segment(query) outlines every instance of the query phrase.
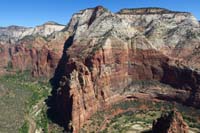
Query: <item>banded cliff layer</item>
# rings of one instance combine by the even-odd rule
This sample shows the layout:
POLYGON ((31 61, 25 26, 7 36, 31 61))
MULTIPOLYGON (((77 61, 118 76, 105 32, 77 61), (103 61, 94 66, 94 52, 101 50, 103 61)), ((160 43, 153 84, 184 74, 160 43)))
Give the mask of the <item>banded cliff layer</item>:
POLYGON ((49 77, 53 76, 56 67, 60 58, 61 58, 63 49, 63 45, 68 37, 68 32, 64 30, 65 26, 58 24, 54 22, 48 22, 42 25, 32 28, 23 27, 15 26, 4 27, 0 27, 0 57, 1 55, 0 62, 0 75, 7 73, 18 71, 23 71, 28 70, 32 72, 33 76, 44 76, 49 77))
POLYGON ((121 99, 135 95, 138 93, 146 93, 151 97, 166 100, 170 100, 182 103, 196 107, 200 107, 200 74, 199 70, 200 60, 200 26, 198 21, 192 14, 184 12, 178 12, 170 11, 166 9, 156 8, 124 9, 117 13, 113 13, 102 7, 98 6, 99 7, 83 10, 78 13, 74 14, 66 30, 71 34, 65 44, 62 57, 59 62, 54 78, 55 91, 53 94, 56 98, 56 108, 60 115, 61 120, 66 128, 68 124, 72 127, 74 132, 78 132, 81 127, 88 118, 99 109, 116 102, 121 99), (172 86, 172 88, 162 91, 149 88, 150 89, 135 88, 134 85, 137 82, 146 82, 148 81, 165 84, 172 86))

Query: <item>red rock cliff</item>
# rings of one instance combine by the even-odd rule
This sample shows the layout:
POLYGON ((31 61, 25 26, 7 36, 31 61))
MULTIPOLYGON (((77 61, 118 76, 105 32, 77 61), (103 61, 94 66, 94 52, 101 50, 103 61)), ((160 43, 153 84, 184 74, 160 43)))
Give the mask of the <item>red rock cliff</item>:
MULTIPOLYGON (((200 107, 200 73, 189 66, 184 59, 183 55, 177 53, 177 48, 180 44, 181 39, 186 39, 186 36, 177 34, 171 29, 161 29, 161 24, 164 28, 173 21, 176 27, 181 31, 185 31, 185 26, 184 28, 179 25, 180 21, 184 25, 186 22, 192 24, 186 28, 193 33, 194 27, 199 28, 198 20, 197 22, 190 13, 180 13, 168 11, 164 13, 157 13, 155 8, 152 13, 148 13, 141 16, 142 12, 138 14, 114 14, 102 7, 95 7, 97 8, 83 10, 73 16, 68 26, 68 31, 73 33, 66 42, 63 55, 60 61, 54 77, 57 89, 55 93, 57 109, 60 112, 63 123, 72 125, 74 132, 77 132, 88 118, 99 109, 101 109, 110 104, 114 103, 122 98, 139 91, 132 86, 135 82, 142 81, 147 81, 158 82, 170 85, 175 88, 173 90, 169 90, 164 93, 160 92, 153 92, 154 96, 160 99, 168 100, 172 100, 197 107, 200 107), (154 19, 158 20, 160 23, 159 27, 154 21, 154 19), (162 37, 168 35, 167 39, 162 37), (174 39, 175 34, 178 38, 174 39), (169 22, 168 19, 172 20, 169 22)), ((182 44, 178 50, 183 52, 187 50, 187 57, 191 55, 194 47, 188 48, 189 44, 182 44)), ((191 39, 196 42, 195 45, 199 45, 200 40, 193 38, 191 39)), ((191 66, 198 69, 197 64, 191 66)), ((159 12, 163 10, 158 9, 159 12)), ((149 89, 146 93, 150 91, 149 89)))

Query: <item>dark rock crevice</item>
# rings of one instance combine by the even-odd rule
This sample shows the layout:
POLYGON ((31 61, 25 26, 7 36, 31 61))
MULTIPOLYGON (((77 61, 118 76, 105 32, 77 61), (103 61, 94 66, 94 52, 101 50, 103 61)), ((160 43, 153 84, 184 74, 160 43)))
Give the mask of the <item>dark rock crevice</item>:
POLYGON ((70 90, 67 86, 67 78, 65 77, 66 69, 66 61, 67 63, 69 58, 66 52, 68 48, 72 45, 73 39, 74 36, 70 36, 66 41, 64 45, 63 52, 63 54, 58 64, 53 77, 51 78, 50 82, 52 86, 51 96, 48 97, 48 99, 46 99, 46 103, 48 107, 47 114, 49 119, 53 122, 64 128, 66 130, 73 130, 72 127, 68 126, 71 122, 72 118, 72 110, 73 100, 73 96, 70 95, 70 90))
POLYGON ((188 126, 183 119, 180 113, 176 111, 170 111, 172 112, 164 113, 162 114, 161 117, 154 121, 153 124, 152 133, 188 133, 189 131, 188 132, 189 127, 188 126))

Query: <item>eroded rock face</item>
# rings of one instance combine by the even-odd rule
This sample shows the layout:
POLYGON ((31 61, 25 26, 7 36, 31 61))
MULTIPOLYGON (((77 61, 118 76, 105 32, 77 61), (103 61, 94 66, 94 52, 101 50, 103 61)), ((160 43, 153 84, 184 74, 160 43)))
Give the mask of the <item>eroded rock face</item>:
POLYGON ((188 125, 184 121, 180 113, 176 111, 174 111, 164 114, 162 114, 162 116, 153 122, 153 126, 152 131, 154 133, 186 133, 190 132, 187 130, 189 129, 188 125))
POLYGON ((46 40, 40 37, 37 37, 32 40, 26 39, 22 40, 19 45, 15 46, 14 45, 14 49, 11 49, 12 63, 15 64, 13 68, 22 70, 23 70, 23 67, 20 69, 21 67, 20 61, 21 62, 25 68, 31 70, 34 76, 41 76, 52 77, 52 76, 54 73, 58 63, 62 55, 63 48, 63 44, 64 44, 69 35, 68 32, 59 32, 54 34, 53 34, 46 40), (28 66, 31 65, 31 67, 28 66))
POLYGON ((5 27, 0 27, 0 43, 5 44, 7 43, 12 44, 16 44, 17 42, 25 37, 32 36, 37 36, 46 37, 50 35, 55 32, 60 31, 66 27, 63 25, 58 24, 54 22, 48 22, 42 25, 38 26, 32 28, 32 27, 13 26, 5 27))
MULTIPOLYGON (((74 15, 71 20, 67 29, 72 35, 66 42, 63 55, 57 69, 57 73, 54 78, 62 83, 58 84, 59 88, 56 93, 58 109, 67 125, 68 121, 72 126, 74 132, 78 132, 80 128, 89 117, 98 110, 136 92, 140 92, 140 90, 134 90, 133 83, 140 81, 154 81, 159 82, 173 86, 173 90, 169 90, 165 92, 159 91, 158 92, 152 91, 150 95, 157 98, 167 100, 171 100, 199 107, 199 100, 200 75, 198 71, 191 68, 186 57, 191 55, 196 47, 200 44, 199 35, 196 35, 200 30, 198 22, 190 13, 180 13, 169 11, 162 9, 149 9, 146 14, 146 10, 136 10, 132 13, 121 13, 115 14, 102 7, 98 7, 84 10, 74 15), (190 38, 191 36, 187 37, 188 32, 195 33, 194 37, 190 38), (186 43, 190 41, 193 44, 186 43), (188 40, 185 42, 182 40, 188 40)), ((198 69, 198 62, 191 67, 198 69)), ((147 90, 142 93, 149 93, 150 90, 147 90)), ((126 10, 124 12, 130 12, 126 10)))
POLYGON ((0 74, 3 74, 8 73, 12 71, 22 71, 29 70, 32 72, 33 76, 39 76, 52 77, 54 73, 58 63, 62 55, 63 48, 63 44, 64 44, 70 33, 66 32, 56 32, 52 34, 48 38, 44 38, 41 36, 32 36, 26 37, 19 41, 15 44, 4 44, 0 45, 1 49, 0 53, 1 57, 1 62, 0 67, 2 72, 0 74))
POLYGON ((0 67, 0 75, 12 72, 19 71, 30 70, 34 76, 39 76, 52 77, 57 66, 58 62, 62 55, 63 45, 68 37, 69 36, 69 32, 64 31, 65 26, 58 24, 54 22, 48 22, 40 26, 37 26, 33 28, 22 27, 18 26, 0 27, 0 53, 1 57, 0 62, 1 60, 0 67))

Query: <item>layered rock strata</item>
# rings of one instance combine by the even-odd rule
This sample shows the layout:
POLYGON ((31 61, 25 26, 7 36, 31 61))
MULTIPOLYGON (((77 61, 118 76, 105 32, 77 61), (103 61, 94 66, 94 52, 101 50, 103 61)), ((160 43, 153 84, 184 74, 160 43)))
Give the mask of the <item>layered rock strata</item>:
POLYGON ((63 30, 65 26, 60 25, 50 22, 37 27, 33 28, 28 28, 22 27, 12 26, 5 28, 0 28, 0 56, 1 54, 0 65, 1 75, 7 73, 18 71, 23 71, 28 70, 32 72, 33 76, 39 76, 52 77, 57 66, 58 62, 62 55, 63 47, 63 45, 70 34, 68 32, 63 30))
POLYGON ((147 83, 147 81, 156 82, 172 86, 171 90, 161 91, 146 90, 141 93, 148 93, 151 91, 152 96, 160 99, 176 101, 196 107, 200 107, 200 74, 198 71, 199 62, 191 59, 199 59, 199 55, 194 52, 199 50, 200 42, 200 29, 198 21, 190 13, 169 11, 164 9, 150 8, 152 9, 135 9, 131 10, 127 9, 115 14, 100 6, 99 7, 83 10, 73 16, 67 28, 68 32, 73 33, 66 42, 62 57, 57 69, 57 73, 54 78, 56 79, 58 88, 55 94, 57 100, 58 110, 61 114, 61 118, 67 123, 71 124, 74 132, 78 132, 80 128, 89 117, 98 110, 117 101, 122 98, 141 91, 132 86, 137 82, 147 83))
POLYGON ((53 33, 56 32, 63 30, 65 27, 66 26, 53 22, 48 22, 41 25, 34 27, 30 27, 14 26, 4 27, 0 27, 0 43, 3 44, 9 43, 10 44, 14 44, 14 46, 17 42, 25 37, 36 36, 47 37, 53 33))

